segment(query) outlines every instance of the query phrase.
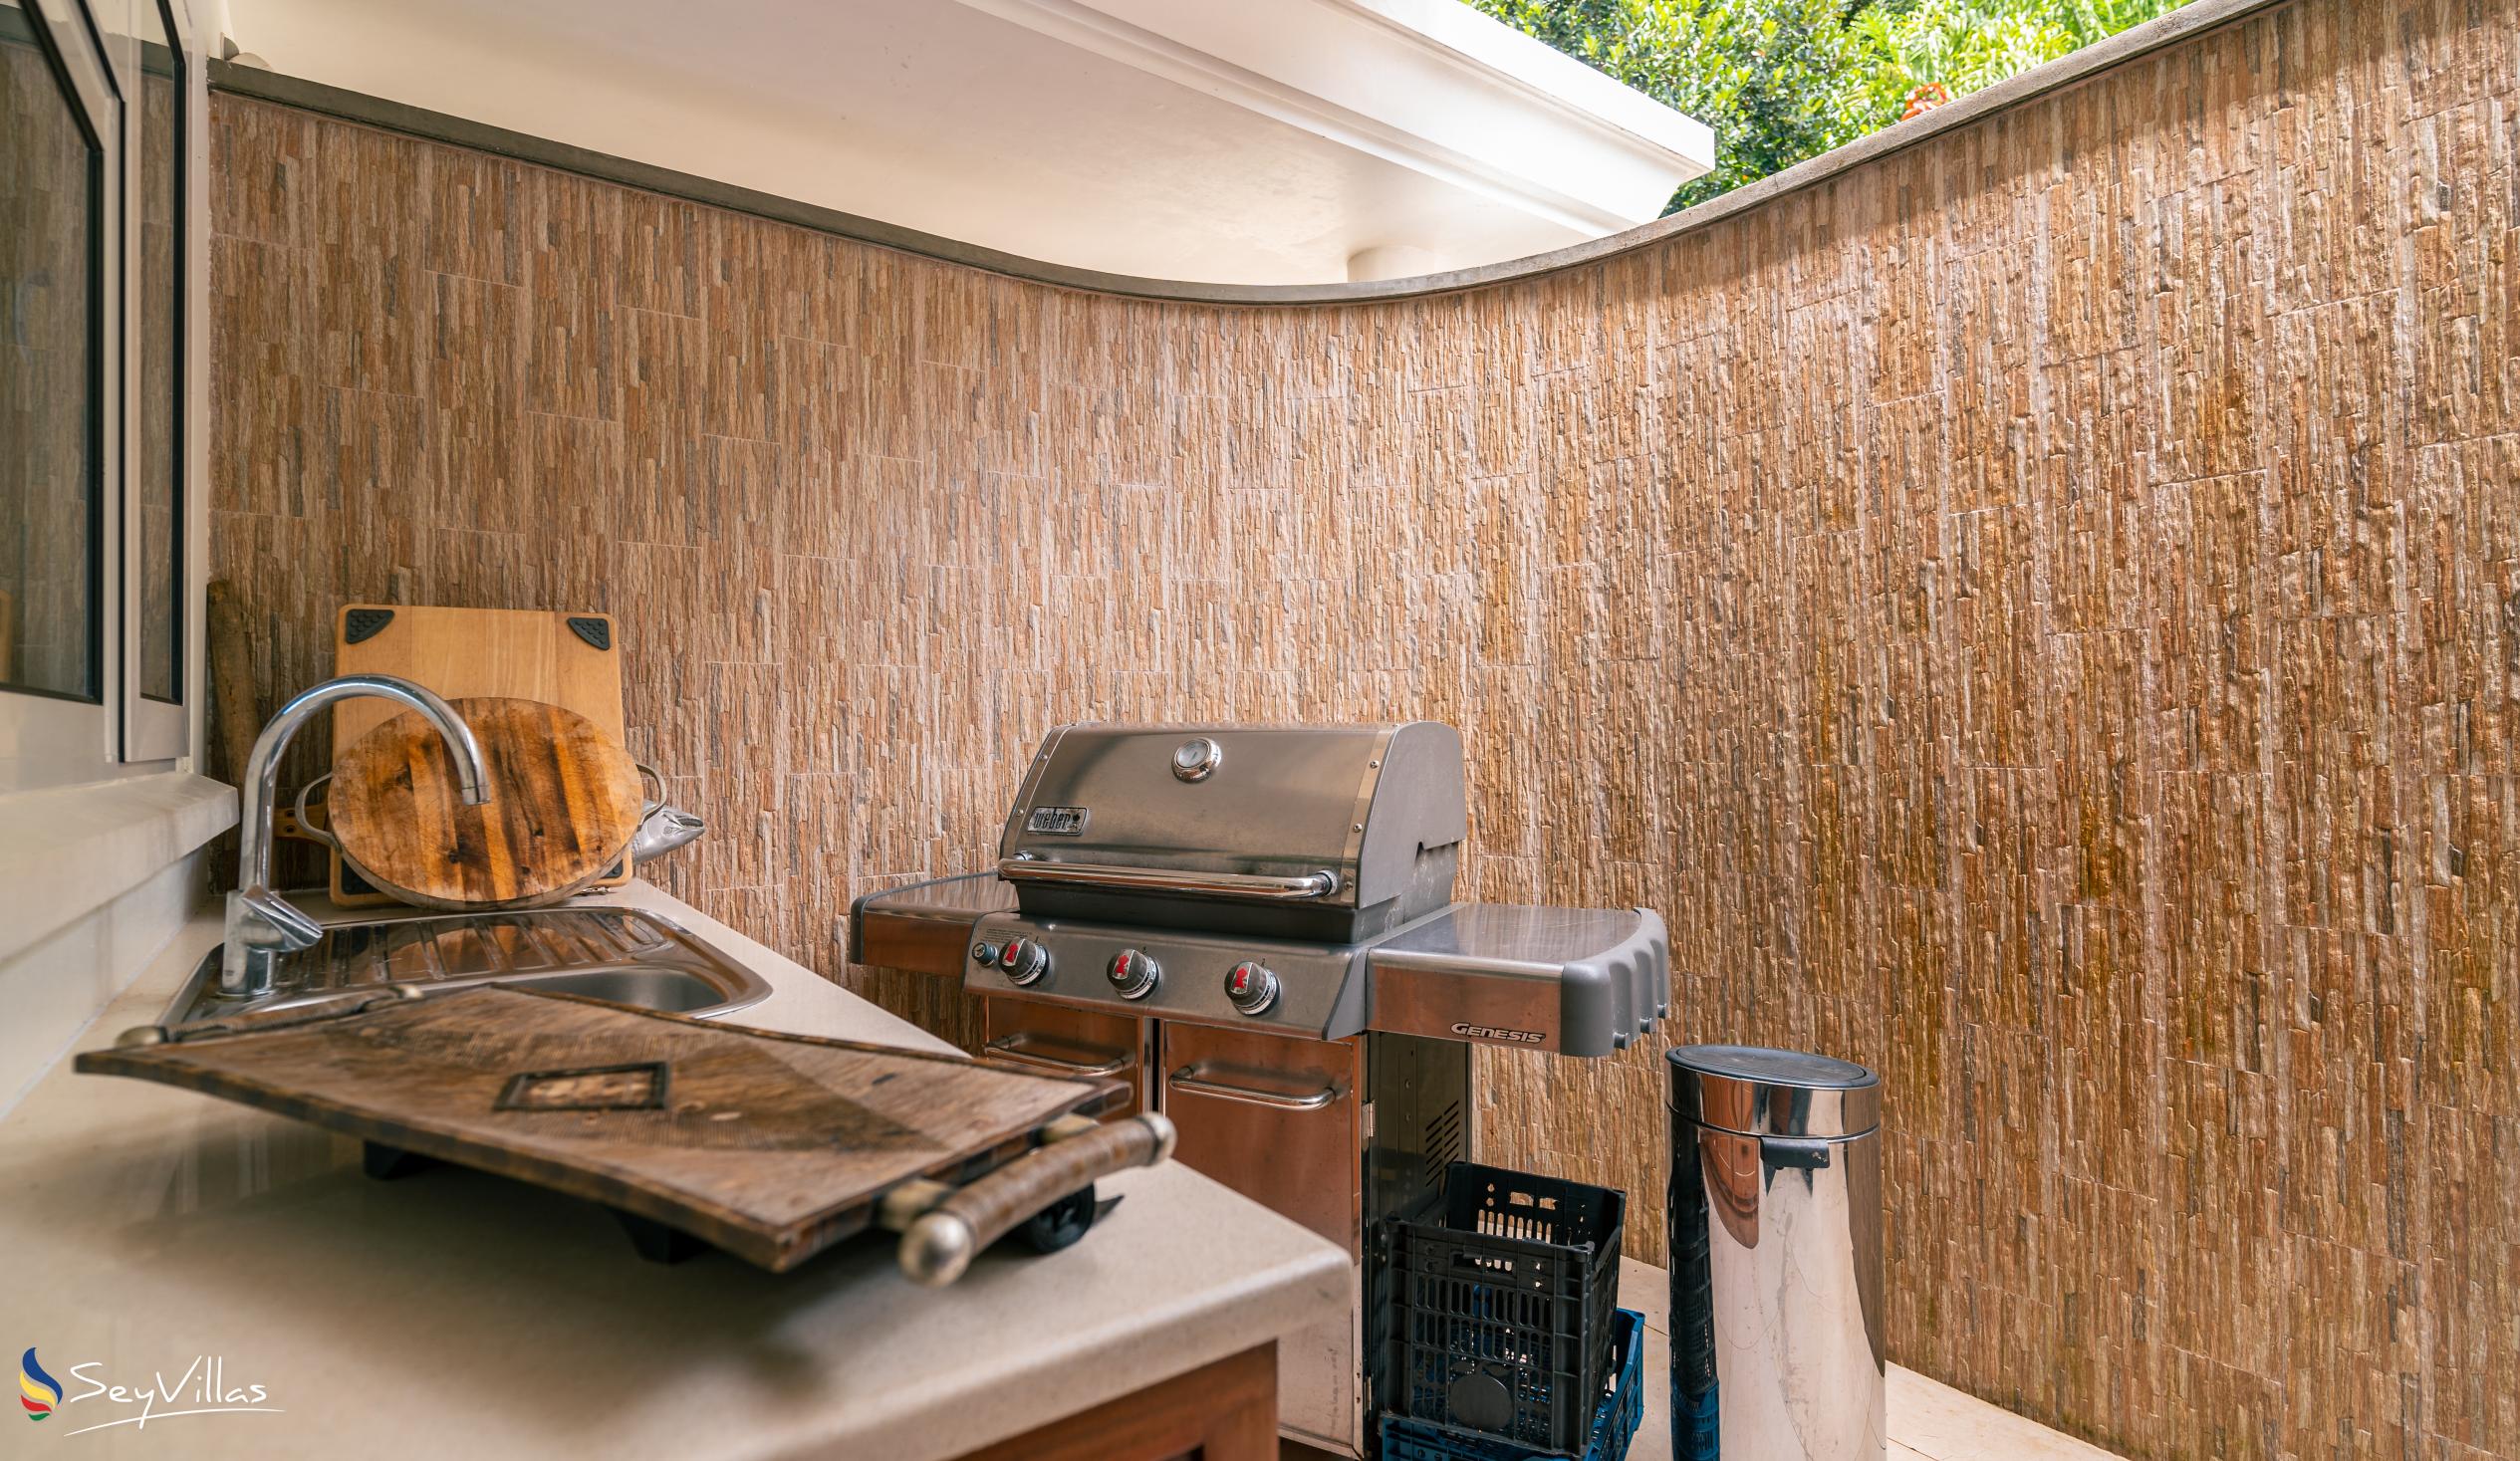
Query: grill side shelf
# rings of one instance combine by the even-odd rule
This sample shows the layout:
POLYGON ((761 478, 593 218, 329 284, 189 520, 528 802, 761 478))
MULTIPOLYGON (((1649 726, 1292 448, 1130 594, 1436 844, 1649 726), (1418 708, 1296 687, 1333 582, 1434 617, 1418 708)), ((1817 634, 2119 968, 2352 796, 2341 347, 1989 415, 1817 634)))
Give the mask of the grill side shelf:
POLYGON ((974 927, 986 913, 1013 910, 1017 904, 1013 887, 990 871, 918 882, 859 896, 852 904, 849 956, 853 962, 906 970, 946 978, 961 978, 974 927))
POLYGON ((1626 1048, 1667 1013, 1670 964, 1668 934, 1659 915, 1647 909, 1576 909, 1497 904, 1458 904, 1394 935, 1371 950, 1371 1030, 1550 1051, 1575 1056, 1603 1056, 1626 1048))

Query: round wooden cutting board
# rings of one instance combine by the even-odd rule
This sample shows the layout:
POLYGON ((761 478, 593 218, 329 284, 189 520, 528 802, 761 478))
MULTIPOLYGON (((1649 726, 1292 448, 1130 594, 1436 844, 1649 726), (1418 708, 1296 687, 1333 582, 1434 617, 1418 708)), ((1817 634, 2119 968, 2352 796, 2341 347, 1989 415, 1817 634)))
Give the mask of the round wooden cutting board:
POLYGON ((463 804, 451 752, 433 726, 416 712, 403 712, 369 731, 337 758, 326 804, 332 831, 348 859, 378 888, 416 905, 448 908, 523 907, 561 900, 600 877, 621 858, 642 819, 640 775, 630 754, 586 717, 559 706, 511 698, 466 698, 452 702, 481 749, 490 801, 477 807, 463 804))

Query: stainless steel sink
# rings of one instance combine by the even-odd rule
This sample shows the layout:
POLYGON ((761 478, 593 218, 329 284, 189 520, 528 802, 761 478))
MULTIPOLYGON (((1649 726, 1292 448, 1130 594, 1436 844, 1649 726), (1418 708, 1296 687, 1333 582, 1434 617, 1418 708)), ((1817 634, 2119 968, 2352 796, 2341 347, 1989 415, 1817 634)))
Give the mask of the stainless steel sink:
POLYGON ((283 955, 276 964, 275 992, 258 998, 227 998, 218 993, 220 949, 212 948, 169 1007, 161 1023, 173 1025, 302 1006, 356 993, 380 993, 399 985, 429 990, 488 983, 505 983, 599 998, 636 1007, 702 1017, 719 1016, 759 1002, 771 993, 767 982, 676 925, 649 912, 618 907, 575 907, 499 913, 447 914, 414 911, 404 916, 331 925, 315 945, 283 955))

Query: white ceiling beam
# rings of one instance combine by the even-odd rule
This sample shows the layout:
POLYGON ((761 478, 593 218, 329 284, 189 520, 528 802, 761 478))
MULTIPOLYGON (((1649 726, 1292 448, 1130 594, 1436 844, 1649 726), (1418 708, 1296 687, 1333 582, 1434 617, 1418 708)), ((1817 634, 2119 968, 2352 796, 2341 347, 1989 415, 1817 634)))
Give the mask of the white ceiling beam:
POLYGON ((1708 127, 1451 0, 962 0, 974 9, 1590 236, 1618 231, 1658 216, 1673 187, 1713 166, 1713 139, 1708 127))

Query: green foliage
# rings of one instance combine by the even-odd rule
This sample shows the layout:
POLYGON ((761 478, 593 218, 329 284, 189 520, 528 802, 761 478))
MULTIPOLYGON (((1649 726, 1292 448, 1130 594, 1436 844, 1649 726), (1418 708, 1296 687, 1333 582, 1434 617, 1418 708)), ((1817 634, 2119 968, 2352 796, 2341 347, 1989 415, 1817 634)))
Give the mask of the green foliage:
POLYGON ((1875 0, 1855 12, 1849 23, 1873 56, 1876 69, 1868 91, 1893 122, 1917 86, 1938 85, 1955 97, 1986 88, 2047 61, 2059 58, 2173 8, 2181 0, 1875 0))
POLYGON ((1976 91, 2172 9, 2182 0, 1468 0, 1474 7, 1712 126, 1719 158, 1715 170, 1675 191, 1666 212, 1712 197, 1897 122, 1922 90, 1943 100, 1976 91))

